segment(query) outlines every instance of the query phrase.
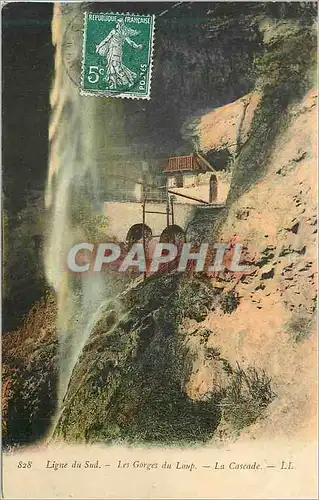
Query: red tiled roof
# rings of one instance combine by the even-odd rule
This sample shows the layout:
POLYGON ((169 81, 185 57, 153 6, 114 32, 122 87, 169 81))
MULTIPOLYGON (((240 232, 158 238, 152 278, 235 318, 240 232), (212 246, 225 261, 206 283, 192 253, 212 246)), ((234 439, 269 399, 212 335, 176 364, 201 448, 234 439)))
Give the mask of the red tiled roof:
POLYGON ((193 155, 188 155, 172 157, 169 157, 165 166, 162 173, 181 172, 191 171, 208 170, 204 163, 200 158, 192 154, 193 155))

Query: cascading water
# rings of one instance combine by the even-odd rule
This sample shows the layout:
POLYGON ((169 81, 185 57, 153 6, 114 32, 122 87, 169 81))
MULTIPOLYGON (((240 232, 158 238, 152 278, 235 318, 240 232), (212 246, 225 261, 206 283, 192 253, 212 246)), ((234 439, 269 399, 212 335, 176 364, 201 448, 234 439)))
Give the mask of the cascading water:
POLYGON ((90 273, 83 275, 72 275, 66 269, 66 254, 75 243, 88 241, 88 232, 81 222, 84 218, 77 215, 86 211, 86 217, 90 218, 93 213, 102 213, 104 200, 101 196, 101 186, 109 174, 114 173, 116 166, 112 159, 115 151, 126 149, 123 127, 123 104, 121 99, 109 99, 80 95, 79 87, 71 80, 67 65, 72 65, 71 59, 66 60, 66 52, 70 44, 65 42, 67 35, 72 38, 72 45, 75 49, 74 60, 80 60, 82 37, 81 26, 83 15, 78 5, 68 6, 68 10, 63 12, 63 6, 55 3, 52 27, 53 41, 55 48, 55 73, 51 99, 52 113, 50 127, 50 154, 49 171, 46 194, 46 205, 50 219, 50 225, 46 239, 45 264, 47 279, 56 291, 58 306, 57 328, 59 333, 60 355, 57 419, 75 365, 95 323, 98 319, 102 304, 112 297, 113 284, 99 273, 90 273))

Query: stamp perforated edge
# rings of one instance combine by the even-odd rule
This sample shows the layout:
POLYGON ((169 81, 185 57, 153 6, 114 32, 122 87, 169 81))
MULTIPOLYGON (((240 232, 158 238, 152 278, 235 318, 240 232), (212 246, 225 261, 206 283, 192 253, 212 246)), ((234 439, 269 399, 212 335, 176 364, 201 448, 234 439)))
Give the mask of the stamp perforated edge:
MULTIPOLYGON (((152 26, 150 35, 150 59, 149 74, 148 78, 149 82, 148 91, 147 95, 143 96, 139 94, 133 95, 135 94, 118 93, 120 94, 110 93, 106 91, 90 91, 84 90, 84 73, 85 69, 84 66, 85 54, 86 38, 87 16, 89 12, 86 10, 83 14, 84 19, 83 24, 82 50, 81 73, 81 81, 80 96, 89 96, 109 98, 122 98, 140 100, 150 100, 151 86, 152 81, 153 65, 154 45, 155 23, 155 14, 150 15, 152 22, 152 26)), ((101 12, 99 13, 93 13, 97 15, 104 14, 126 16, 138 16, 138 14, 125 13, 113 12, 101 12)))

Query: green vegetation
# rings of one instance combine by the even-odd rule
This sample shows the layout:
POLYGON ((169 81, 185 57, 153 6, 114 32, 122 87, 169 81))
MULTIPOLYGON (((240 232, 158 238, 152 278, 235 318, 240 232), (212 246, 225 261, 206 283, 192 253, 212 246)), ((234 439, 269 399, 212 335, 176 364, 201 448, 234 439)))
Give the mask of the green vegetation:
POLYGON ((296 315, 294 315, 287 324, 286 327, 287 332, 293 342, 298 343, 303 341, 309 337, 311 333, 311 321, 308 317, 296 315))
MULTIPOLYGON (((209 284, 197 279, 183 279, 177 272, 166 275, 152 276, 142 283, 119 296, 119 300, 107 304, 75 369, 66 395, 64 408, 55 433, 55 437, 72 442, 117 442, 179 445, 207 441, 212 438, 222 416, 237 429, 253 423, 262 413, 273 398, 269 376, 252 368, 245 371, 238 365, 234 370, 226 359, 221 358, 219 350, 213 347, 207 349, 207 360, 219 361, 229 383, 227 389, 217 388, 203 400, 197 401, 187 397, 185 386, 192 371, 193 358, 185 342, 185 333, 179 329, 181 318, 189 317, 203 319, 217 296, 209 284), (204 304, 203 309, 198 305, 204 304)), ((212 332, 204 328, 199 328, 198 333, 204 345, 212 332)))
POLYGON ((226 314, 230 314, 236 310, 238 306, 240 301, 239 298, 238 293, 233 290, 232 290, 227 293, 222 295, 220 300, 220 304, 221 308, 225 315, 226 314))
POLYGON ((178 290, 178 310, 180 314, 180 319, 184 317, 189 317, 190 319, 194 319, 199 322, 204 320, 206 317, 210 308, 219 295, 219 290, 213 289, 211 286, 209 279, 202 277, 202 279, 193 277, 191 278, 182 280, 178 290))
MULTIPOLYGON (((151 277, 142 284, 121 295, 120 305, 109 305, 105 310, 93 333, 73 374, 67 395, 65 406, 55 435, 69 441, 122 441, 139 443, 143 442, 169 444, 205 441, 211 437, 220 420, 219 393, 213 394, 205 401, 192 401, 183 390, 191 371, 192 361, 182 335, 178 330, 179 321, 184 311, 179 302, 178 286, 180 275, 173 274, 151 277)), ((187 293, 194 295, 190 285, 187 293)))
POLYGON ((226 390, 222 399, 220 405, 225 421, 232 425, 234 429, 239 430, 255 422, 261 415, 274 398, 275 394, 272 390, 271 385, 271 381, 263 369, 259 371, 256 368, 250 367, 245 371, 237 362, 237 367, 230 370, 231 383, 226 390))
POLYGON ((88 242, 94 243, 102 241, 106 237, 107 217, 102 214, 100 210, 94 208, 92 201, 84 197, 80 196, 71 204, 71 220, 73 226, 78 226, 80 230, 84 231, 88 242))

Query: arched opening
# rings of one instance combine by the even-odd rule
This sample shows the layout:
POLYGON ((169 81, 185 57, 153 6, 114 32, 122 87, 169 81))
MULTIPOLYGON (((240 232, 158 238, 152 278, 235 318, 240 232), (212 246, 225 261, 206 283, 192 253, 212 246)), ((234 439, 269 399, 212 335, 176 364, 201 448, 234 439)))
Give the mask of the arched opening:
POLYGON ((150 227, 141 223, 137 224, 134 224, 129 230, 126 237, 126 242, 129 248, 135 243, 141 240, 142 242, 143 238, 143 225, 144 227, 144 235, 146 240, 148 240, 152 238, 152 231, 150 227))
POLYGON ((185 237, 185 233, 183 229, 179 226, 174 224, 165 228, 160 237, 160 243, 173 243, 176 245, 179 243, 184 243, 186 238, 185 237))
POLYGON ((217 189, 217 179, 215 174, 212 174, 210 178, 209 198, 209 202, 212 203, 216 201, 217 199, 218 190, 217 189))
POLYGON ((182 174, 176 176, 176 187, 179 188, 183 188, 184 186, 184 179, 182 174))

